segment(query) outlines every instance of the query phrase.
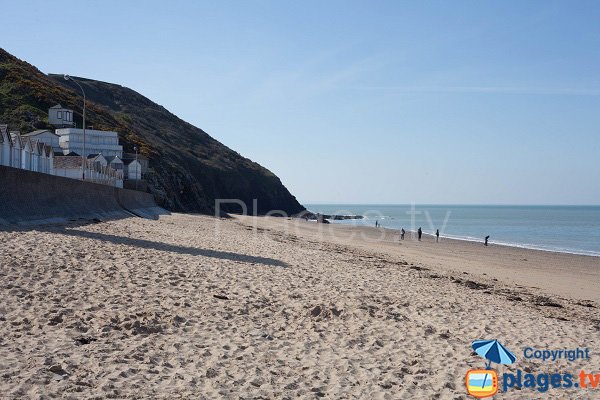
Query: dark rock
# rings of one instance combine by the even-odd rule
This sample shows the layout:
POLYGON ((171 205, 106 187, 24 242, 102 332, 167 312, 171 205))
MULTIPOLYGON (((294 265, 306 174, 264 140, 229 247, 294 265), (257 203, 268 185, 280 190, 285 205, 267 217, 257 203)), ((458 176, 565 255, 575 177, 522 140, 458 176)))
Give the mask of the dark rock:
POLYGON ((218 372, 214 369, 213 368, 209 368, 206 372, 206 377, 209 378, 216 378, 214 377, 218 376, 218 372))
POLYGON ((309 211, 305 211, 296 215, 297 218, 300 218, 314 220, 321 222, 321 220, 326 220, 330 219, 335 220, 347 220, 362 219, 365 217, 361 215, 332 215, 316 213, 313 213, 309 211))
POLYGON ((316 317, 320 315, 322 310, 320 306, 317 306, 312 309, 311 314, 312 317, 316 317))
POLYGON ((97 339, 92 337, 82 337, 74 339, 77 345, 86 345, 91 343, 92 342, 97 341, 97 339))
POLYGON ((476 290, 481 290, 488 289, 491 287, 488 285, 479 283, 469 280, 462 282, 463 285, 471 289, 476 290))
POLYGON ((389 389, 392 388, 392 384, 388 381, 384 381, 386 382, 379 383, 380 386, 385 389, 389 389))
POLYGON ((449 339, 450 337, 451 336, 449 331, 444 332, 446 333, 441 333, 439 336, 440 338, 445 339, 449 339))
POLYGON ((68 374, 59 364, 55 364, 49 368, 49 371, 58 375, 63 376, 67 376, 68 374))
POLYGON ((541 306, 559 308, 565 308, 562 305, 554 301, 547 297, 543 296, 538 296, 535 300, 534 304, 541 306))

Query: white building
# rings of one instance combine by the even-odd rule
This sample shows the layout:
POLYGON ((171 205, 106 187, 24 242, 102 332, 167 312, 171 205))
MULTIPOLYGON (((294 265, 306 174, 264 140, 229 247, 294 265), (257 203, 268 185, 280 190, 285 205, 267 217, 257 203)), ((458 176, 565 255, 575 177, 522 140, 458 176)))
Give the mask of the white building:
POLYGON ((33 149, 33 145, 30 140, 22 138, 21 139, 22 146, 21 151, 21 163, 20 168, 26 170, 32 170, 33 149))
POLYGON ((22 150, 23 146, 19 131, 10 131, 11 143, 11 166, 15 168, 21 168, 22 162, 21 163, 22 154, 22 150))
POLYGON ((148 171, 149 162, 147 158, 144 156, 140 154, 130 153, 123 153, 123 155, 122 159, 124 164, 127 165, 133 161, 136 160, 140 163, 142 176, 144 176, 148 171))
POLYGON ((58 104, 48 110, 48 118, 49 124, 62 128, 66 127, 70 127, 74 126, 73 117, 73 110, 67 109, 58 104))
POLYGON ((6 125, 0 125, 0 165, 23 169, 36 172, 51 173, 53 165, 54 155, 53 149, 42 142, 28 138, 22 138, 18 131, 14 131, 9 133, 6 125))
POLYGON ((12 141, 9 135, 7 125, 0 125, 0 165, 5 166, 11 166, 12 141))
POLYGON ((29 138, 43 143, 47 145, 52 147, 55 153, 63 153, 59 143, 59 136, 53 132, 49 130, 37 130, 20 136, 24 138, 29 138))
POLYGON ((92 162, 97 166, 106 168, 108 164, 108 162, 106 158, 101 154, 90 154, 88 157, 88 161, 92 162))
POLYGON ((113 156, 115 157, 109 157, 107 158, 108 164, 110 167, 118 171, 124 171, 124 162, 117 156, 113 156))
MULTIPOLYGON (((86 140, 85 149, 86 157, 91 154, 101 154, 105 157, 117 156, 121 159, 123 152, 123 148, 119 143, 118 133, 111 131, 105 131, 86 129, 85 134, 86 140)), ((72 152, 83 155, 83 129, 73 128, 65 128, 61 129, 56 129, 56 133, 59 137, 59 144, 65 154, 72 152)))
POLYGON ((138 160, 134 160, 128 164, 126 168, 126 172, 127 174, 126 178, 130 180, 140 180, 142 175, 142 168, 141 164, 138 160))
MULTIPOLYGON (((123 175, 122 171, 117 171, 109 167, 103 166, 91 159, 86 160, 85 179, 86 181, 114 186, 123 188, 123 175)), ((74 155, 72 156, 58 156, 54 158, 54 162, 53 175, 76 179, 82 179, 83 172, 82 168, 83 160, 80 156, 74 155)))
POLYGON ((43 143, 40 143, 39 146, 41 150, 40 153, 39 165, 37 171, 42 173, 51 174, 53 169, 54 153, 53 148, 43 143))
POLYGON ((83 170, 85 166, 85 180, 91 182, 123 188, 124 174, 123 162, 120 158, 123 149, 118 143, 118 136, 116 132, 110 132, 86 130, 86 139, 90 132, 91 144, 89 152, 86 143, 86 150, 87 156, 85 162, 80 155, 83 149, 83 144, 77 140, 82 136, 82 130, 71 128, 57 130, 57 134, 60 130, 63 135, 56 135, 48 131, 34 131, 27 135, 22 135, 17 131, 9 131, 7 125, 0 124, 0 165, 36 172, 44 173, 82 180, 83 170), (56 144, 55 138, 58 137, 62 149, 63 143, 70 155, 55 156, 52 144, 56 144), (113 155, 104 157, 103 153, 113 153, 113 155), (102 150, 89 155, 99 148, 102 150))
POLYGON ((79 156, 56 156, 54 162, 53 175, 75 179, 82 179, 82 158, 79 156))

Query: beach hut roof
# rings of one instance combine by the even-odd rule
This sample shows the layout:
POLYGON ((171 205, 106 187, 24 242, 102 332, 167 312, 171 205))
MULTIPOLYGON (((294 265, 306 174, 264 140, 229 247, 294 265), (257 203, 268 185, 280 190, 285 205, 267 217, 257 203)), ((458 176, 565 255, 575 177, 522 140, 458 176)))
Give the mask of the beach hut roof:
POLYGON ((99 157, 103 157, 102 154, 98 153, 94 153, 96 154, 89 154, 87 158, 90 160, 95 160, 101 158, 99 157))
POLYGON ((80 169, 82 165, 82 157, 59 156, 55 156, 54 159, 54 167, 60 169, 80 169))
POLYGON ((24 134, 20 135, 23 137, 34 136, 40 135, 38 134, 46 133, 46 132, 58 137, 60 135, 58 135, 54 132, 51 130, 37 130, 24 134))
POLYGON ((19 131, 11 131, 10 134, 13 146, 17 146, 19 149, 23 147, 23 144, 20 133, 19 131))
POLYGON ((26 137, 23 138, 21 135, 22 145, 23 143, 22 149, 33 151, 34 147, 34 146, 30 138, 26 137))
POLYGON ((29 138, 25 138, 25 139, 29 145, 30 149, 30 151, 34 154, 37 152, 39 152, 38 141, 34 139, 29 138))
POLYGON ((107 157, 107 161, 110 163, 118 163, 123 164, 123 160, 118 156, 114 156, 110 157, 107 157))
POLYGON ((4 124, 0 124, 0 142, 3 142, 8 139, 8 125, 4 124))
POLYGON ((31 142, 35 142, 35 150, 36 154, 41 155, 45 154, 44 153, 45 143, 42 142, 38 140, 34 140, 31 142))

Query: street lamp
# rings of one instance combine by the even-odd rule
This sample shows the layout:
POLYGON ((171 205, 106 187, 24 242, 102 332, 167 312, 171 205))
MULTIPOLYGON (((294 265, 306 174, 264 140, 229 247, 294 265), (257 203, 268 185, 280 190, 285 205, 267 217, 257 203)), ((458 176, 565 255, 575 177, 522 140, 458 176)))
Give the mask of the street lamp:
POLYGON ((81 90, 83 95, 83 137, 82 172, 82 180, 85 180, 85 169, 87 161, 86 150, 86 127, 85 123, 86 115, 86 96, 84 91, 81 85, 69 75, 65 74, 64 77, 65 80, 74 82, 81 90))
POLYGON ((136 146, 134 146, 135 155, 136 155, 135 161, 136 161, 135 180, 135 190, 139 189, 138 188, 138 151, 138 147, 136 146))

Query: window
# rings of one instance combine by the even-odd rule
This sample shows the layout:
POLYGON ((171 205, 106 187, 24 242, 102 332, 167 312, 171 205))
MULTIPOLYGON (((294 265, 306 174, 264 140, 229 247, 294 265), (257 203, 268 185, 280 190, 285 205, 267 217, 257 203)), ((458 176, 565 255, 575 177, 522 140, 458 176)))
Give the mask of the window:
POLYGON ((66 111, 65 113, 65 117, 64 119, 69 122, 72 121, 71 112, 66 111))
POLYGON ((61 111, 57 111, 57 118, 59 119, 63 119, 63 112, 61 111))

